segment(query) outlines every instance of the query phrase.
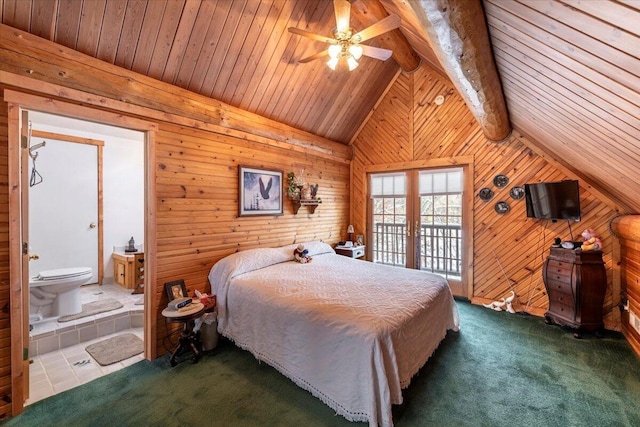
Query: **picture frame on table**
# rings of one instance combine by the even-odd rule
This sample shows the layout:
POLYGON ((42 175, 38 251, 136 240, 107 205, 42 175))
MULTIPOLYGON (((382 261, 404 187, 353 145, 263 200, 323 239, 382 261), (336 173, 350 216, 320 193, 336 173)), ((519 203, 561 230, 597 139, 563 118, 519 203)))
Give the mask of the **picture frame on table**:
POLYGON ((266 215, 274 216, 283 215, 283 172, 279 170, 264 169, 246 166, 239 166, 239 196, 238 200, 240 217, 266 215))
POLYGON ((364 244, 364 236, 362 235, 357 235, 356 238, 356 245, 359 246, 363 246, 364 244))
POLYGON ((168 298, 169 302, 175 299, 180 298, 184 298, 188 297, 188 292, 184 280, 180 279, 175 281, 167 282, 164 284, 165 288, 168 298))

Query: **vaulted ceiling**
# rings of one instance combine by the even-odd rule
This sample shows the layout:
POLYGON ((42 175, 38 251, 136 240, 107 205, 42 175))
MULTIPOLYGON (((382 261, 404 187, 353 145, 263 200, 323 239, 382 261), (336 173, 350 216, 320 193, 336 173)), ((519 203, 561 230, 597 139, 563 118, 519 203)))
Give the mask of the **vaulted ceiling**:
MULTIPOLYGON (((298 60, 323 50, 324 44, 287 32, 290 26, 329 36, 335 24, 332 1, 305 0, 0 0, 1 22, 116 65, 216 99, 340 143, 349 142, 401 68, 394 58, 384 62, 364 57, 354 72, 333 72, 320 60, 300 65, 298 60)), ((482 0, 494 56, 513 127, 530 138, 548 159, 577 173, 587 183, 607 194, 626 211, 640 210, 640 0, 557 0, 482 0)), ((359 30, 376 21, 380 12, 399 15, 402 21, 399 33, 424 63, 446 78, 450 73, 432 48, 434 40, 428 40, 424 26, 433 9, 445 14, 466 6, 464 0, 352 0, 352 26, 359 30)), ((374 46, 387 47, 384 36, 366 42, 374 46)))
MULTIPOLYGON (((356 73, 335 73, 320 60, 305 64, 298 64, 298 60, 326 48, 323 43, 289 33, 286 28, 293 27, 328 36, 336 25, 332 1, 304 0, 296 1, 268 0, 0 0, 4 2, 2 22, 105 61, 221 101, 338 142, 348 142, 397 72, 399 67, 392 59, 385 62, 363 57, 356 73)), ((352 26, 359 30, 366 28, 368 16, 361 13, 362 8, 352 7, 352 26)), ((434 67, 438 63, 426 43, 421 43, 420 51, 434 67)), ((379 47, 379 42, 373 38, 368 44, 379 47)))

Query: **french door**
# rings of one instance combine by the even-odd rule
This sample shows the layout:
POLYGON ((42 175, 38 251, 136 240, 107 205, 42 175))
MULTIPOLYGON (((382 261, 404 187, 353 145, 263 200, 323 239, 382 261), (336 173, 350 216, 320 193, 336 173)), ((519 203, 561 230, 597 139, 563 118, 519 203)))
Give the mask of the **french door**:
POLYGON ((429 271, 443 276, 450 281, 460 282, 462 278, 463 252, 463 167, 413 170, 369 175, 370 200, 369 207, 369 240, 372 245, 372 261, 387 264, 429 271))

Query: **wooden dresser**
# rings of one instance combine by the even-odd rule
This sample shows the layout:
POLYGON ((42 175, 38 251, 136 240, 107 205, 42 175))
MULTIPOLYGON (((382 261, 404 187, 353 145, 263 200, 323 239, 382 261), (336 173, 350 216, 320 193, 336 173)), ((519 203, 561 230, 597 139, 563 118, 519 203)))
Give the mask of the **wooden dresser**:
POLYGON ((559 248, 551 248, 550 253, 543 267, 543 279, 549 299, 549 308, 545 315, 545 322, 574 328, 576 338, 580 338, 582 330, 600 334, 604 327, 603 320, 603 306, 607 283, 606 272, 601 251, 587 251, 559 248))

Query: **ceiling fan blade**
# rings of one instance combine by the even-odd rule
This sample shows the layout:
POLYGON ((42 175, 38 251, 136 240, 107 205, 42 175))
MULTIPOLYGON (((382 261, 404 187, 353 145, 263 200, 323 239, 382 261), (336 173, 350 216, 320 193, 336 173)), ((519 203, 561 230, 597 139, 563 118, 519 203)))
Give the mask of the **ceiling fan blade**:
POLYGON ((363 55, 384 61, 388 59, 392 56, 392 51, 387 49, 380 48, 366 45, 358 45, 363 49, 362 52, 363 55))
POLYGON ((358 43, 372 38, 384 33, 395 29, 399 27, 401 23, 401 18, 397 15, 390 15, 383 19, 354 35, 351 40, 358 43))
POLYGON ((307 63, 312 61, 318 59, 322 58, 324 56, 328 56, 328 50, 325 49, 325 50, 315 54, 308 57, 303 58, 298 61, 300 63, 307 63))
POLYGON ((315 40, 331 44, 336 44, 336 39, 312 33, 308 31, 293 27, 289 27, 288 30, 289 32, 309 38, 315 40))
POLYGON ((334 0, 334 9, 336 21, 336 27, 338 32, 344 32, 348 30, 350 26, 350 11, 351 7, 349 2, 345 0, 334 0))

